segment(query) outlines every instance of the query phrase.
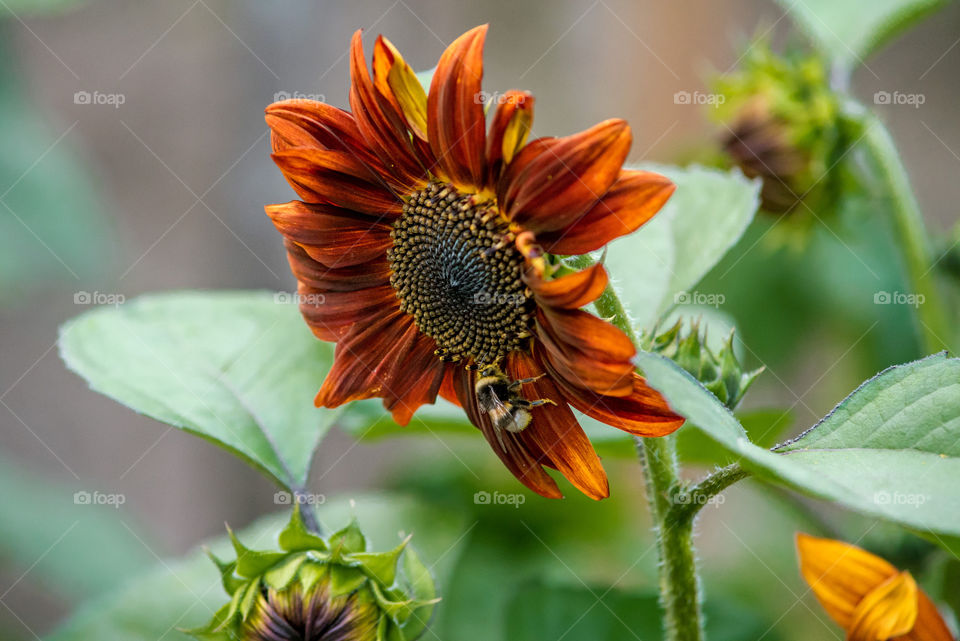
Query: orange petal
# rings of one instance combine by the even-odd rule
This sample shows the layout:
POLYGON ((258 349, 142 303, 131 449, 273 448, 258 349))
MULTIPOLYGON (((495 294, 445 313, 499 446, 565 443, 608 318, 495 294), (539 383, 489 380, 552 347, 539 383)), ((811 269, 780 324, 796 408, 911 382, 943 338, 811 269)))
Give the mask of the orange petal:
POLYGON ((601 263, 597 263, 589 268, 548 281, 542 279, 536 270, 529 270, 524 274, 523 279, 531 289, 539 305, 563 309, 578 309, 596 300, 606 289, 608 282, 607 272, 601 263))
MULTIPOLYGON (((598 456, 560 392, 549 377, 544 377, 523 386, 522 393, 528 400, 549 399, 557 405, 547 404, 531 409, 532 420, 529 426, 519 434, 520 438, 533 449, 546 455, 554 467, 559 471, 578 489, 591 498, 598 500, 609 497, 609 483, 598 456)), ((505 373, 513 380, 535 377, 544 373, 543 369, 528 355, 521 352, 512 352, 507 359, 505 373)))
POLYGON ((500 96, 487 139, 487 148, 486 153, 488 168, 488 184, 496 184, 503 166, 509 164, 526 143, 532 125, 533 117, 534 97, 530 92, 511 90, 500 96))
MULTIPOLYGON (((684 418, 674 413, 660 394, 646 385, 645 379, 637 374, 633 374, 633 390, 629 396, 619 397, 602 395, 582 387, 572 385, 551 372, 571 405, 588 416, 634 435, 646 437, 658 437, 667 435, 679 429, 684 424, 684 418)), ((549 363, 545 363, 550 370, 549 363)))
POLYGON ((413 69, 406 62, 392 43, 380 35, 375 44, 373 58, 374 83, 377 88, 395 107, 402 116, 411 132, 423 140, 427 140, 427 96, 413 69))
POLYGON ((485 119, 481 88, 483 70, 482 55, 488 25, 482 25, 467 32, 455 40, 442 54, 433 77, 428 99, 428 139, 439 166, 440 173, 457 186, 469 190, 479 189, 485 183, 485 119))
POLYGON ((457 368, 453 370, 452 381, 460 405, 464 408, 471 423, 478 427, 495 453, 514 476, 527 487, 538 494, 547 498, 562 498, 562 494, 551 476, 544 471, 541 462, 535 458, 515 433, 504 433, 498 436, 487 414, 479 411, 475 389, 476 373, 457 368))
POLYGON ((389 186, 351 154, 344 152, 306 148, 292 148, 272 154, 273 159, 284 175, 303 200, 313 203, 330 203, 341 207, 375 215, 399 214, 402 203, 390 190, 389 186))
POLYGON ((912 630, 903 636, 897 637, 893 641, 954 641, 954 637, 934 604, 921 589, 918 593, 918 615, 912 630))
POLYGON ((868 594, 898 573, 897 569, 885 560, 858 547, 836 540, 820 538, 798 533, 796 539, 801 573, 826 612, 835 622, 846 630, 851 628, 857 606, 868 594))
POLYGON ((384 381, 384 407, 391 412, 395 422, 404 426, 409 423, 415 411, 424 404, 434 403, 444 377, 446 368, 434 353, 437 347, 434 340, 420 333, 409 352, 394 369, 392 378, 384 381))
POLYGON ((854 610, 851 625, 848 630, 847 639, 851 641, 886 641, 894 636, 905 634, 913 628, 918 613, 917 586, 909 572, 900 572, 882 583, 864 597, 854 610))
POLYGON ((357 323, 362 321, 366 327, 379 314, 390 312, 399 312, 399 305, 392 286, 378 286, 355 291, 320 291, 301 282, 298 286, 301 313, 315 335, 322 340, 336 341, 357 323))
POLYGON ((319 291, 351 291, 389 284, 391 270, 385 256, 381 256, 373 261, 342 267, 333 268, 322 264, 310 256, 305 249, 291 240, 285 239, 288 255, 288 259, 292 272, 299 282, 319 291))
POLYGON ((539 234, 538 240, 547 252, 563 255, 582 254, 599 249, 616 238, 633 232, 655 215, 674 192, 676 187, 671 181, 662 175, 650 171, 622 171, 620 176, 606 194, 582 217, 563 229, 539 234))
POLYGON ((283 236, 301 246, 315 260, 329 267, 347 267, 367 262, 386 255, 386 251, 392 246, 388 225, 374 220, 352 211, 324 204, 311 204, 298 201, 292 201, 287 203, 266 206, 265 210, 273 223, 283 236))
POLYGON ((426 183, 427 173, 413 146, 402 116, 388 98, 377 91, 371 80, 365 59, 362 42, 361 31, 357 30, 352 37, 350 58, 351 74, 350 105, 361 133, 369 147, 394 174, 411 190, 421 187, 426 183))
POLYGON ((548 138, 536 140, 525 146, 505 171, 498 188, 498 200, 510 219, 537 233, 562 230, 589 211, 617 180, 631 143, 630 127, 622 120, 607 120, 579 134, 559 139, 548 138))
POLYGON ((333 408, 351 401, 384 396, 386 382, 392 379, 420 333, 411 317, 397 309, 371 315, 361 323, 355 323, 343 336, 336 346, 334 362, 315 399, 315 406, 333 408))

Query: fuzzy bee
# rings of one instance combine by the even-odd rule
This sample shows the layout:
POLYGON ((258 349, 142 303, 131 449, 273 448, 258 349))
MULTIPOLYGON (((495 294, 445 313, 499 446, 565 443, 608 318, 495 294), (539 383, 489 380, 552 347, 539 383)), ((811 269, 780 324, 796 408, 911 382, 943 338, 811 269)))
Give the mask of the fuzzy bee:
POLYGON ((532 383, 544 375, 511 381, 495 364, 481 368, 475 384, 475 391, 479 408, 488 415, 502 447, 506 450, 502 435, 504 431, 518 433, 528 427, 532 420, 530 409, 546 404, 556 404, 550 399, 527 400, 518 394, 522 384, 532 383))

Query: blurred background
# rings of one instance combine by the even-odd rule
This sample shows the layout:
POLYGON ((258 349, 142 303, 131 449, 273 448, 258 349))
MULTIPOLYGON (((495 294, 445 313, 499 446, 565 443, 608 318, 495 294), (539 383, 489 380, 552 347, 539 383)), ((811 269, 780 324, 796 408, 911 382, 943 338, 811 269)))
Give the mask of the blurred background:
MULTIPOLYGON (((447 44, 474 24, 491 23, 484 61, 487 91, 523 88, 538 97, 534 135, 567 135, 609 117, 624 117, 634 128, 630 161, 684 162, 703 154, 721 135, 703 105, 675 104, 675 92, 707 91, 710 76, 734 70, 749 37, 768 32, 778 44, 791 39, 789 19, 777 5, 759 0, 657 2, 632 0, 560 1, 495 0, 479 3, 408 0, 345 3, 182 0, 140 4, 118 0, 0 0, 0 503, 0 628, 17 640, 43 637, 83 599, 113 586, 113 581, 220 534, 225 520, 239 527, 276 508, 272 485, 227 453, 89 391, 58 359, 57 326, 99 303, 112 304, 157 290, 251 288, 293 291, 279 236, 263 213, 263 205, 295 196, 270 161, 263 107, 279 97, 300 95, 347 107, 349 38, 363 27, 368 54, 376 33, 388 35, 415 69, 431 68, 447 44), (126 498, 119 508, 74 510, 73 491, 117 493, 126 498), (73 564, 80 576, 64 578, 63 564, 73 564)), ((738 322, 747 364, 768 366, 744 404, 749 407, 791 408, 790 431, 804 430, 878 368, 920 356, 910 331, 909 309, 878 308, 850 291, 897 290, 898 270, 883 239, 851 238, 869 211, 817 233, 805 251, 769 248, 760 222, 706 280, 705 290, 725 293, 724 310, 738 322)), ((957 217, 960 123, 957 119, 960 8, 954 3, 885 48, 855 73, 854 92, 869 104, 879 90, 924 94, 925 104, 878 106, 899 144, 930 227, 946 233, 957 217)), ((770 606, 755 638, 802 638, 768 629, 803 631, 803 638, 838 638, 797 577, 790 536, 826 510, 806 500, 775 508, 761 489, 748 482, 728 492, 725 511, 707 510, 698 530, 708 589, 762 600, 770 606), (731 574, 752 576, 752 586, 731 574)), ((467 493, 478 480, 457 467, 461 455, 508 492, 520 489, 474 439, 449 445, 431 437, 363 444, 336 430, 325 441, 314 467, 312 490, 332 495, 399 486, 443 501, 443 491, 462 483, 467 493), (424 480, 397 468, 411 456, 430 457, 441 471, 424 480)), ((583 518, 598 518, 624 554, 588 563, 578 577, 615 575, 627 586, 653 587, 655 555, 642 535, 646 528, 634 463, 610 460, 619 499, 596 506, 572 498, 583 518)), ((529 506, 522 518, 569 528, 570 536, 588 536, 584 520, 563 521, 556 506, 529 506)), ((477 529, 535 546, 522 526, 491 523, 477 529)), ((570 579, 560 553, 548 572, 570 579)), ((868 523, 853 523, 853 531, 880 533, 868 523)))

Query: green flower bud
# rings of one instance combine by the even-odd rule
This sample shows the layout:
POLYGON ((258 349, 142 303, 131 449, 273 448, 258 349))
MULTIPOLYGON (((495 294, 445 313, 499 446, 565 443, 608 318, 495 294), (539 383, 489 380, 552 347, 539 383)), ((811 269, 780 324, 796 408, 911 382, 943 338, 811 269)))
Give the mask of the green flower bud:
POLYGON ((236 554, 236 560, 227 562, 210 555, 220 570, 223 588, 231 598, 204 627, 187 631, 198 639, 213 641, 287 641, 313 639, 328 641, 410 641, 422 635, 436 602, 434 584, 427 569, 407 545, 409 537, 393 550, 377 553, 367 551, 365 538, 355 521, 326 539, 306 530, 297 504, 286 528, 279 534, 279 551, 255 551, 244 546, 228 528, 236 554))
POLYGON ((761 204, 764 211, 780 216, 787 214, 793 225, 808 228, 816 217, 824 215, 835 206, 839 191, 839 178, 834 170, 845 148, 840 103, 829 84, 827 67, 820 58, 793 55, 779 56, 771 51, 766 41, 753 44, 744 55, 741 70, 716 79, 715 90, 726 98, 715 111, 717 118, 726 125, 722 146, 732 162, 748 176, 762 178, 761 204))
POLYGON ((734 332, 731 331, 719 352, 715 353, 707 345, 706 330, 701 337, 698 321, 692 322, 689 331, 684 332, 684 323, 681 318, 669 329, 661 333, 644 335, 643 344, 646 351, 658 353, 672 360, 699 381, 730 409, 735 409, 756 377, 763 371, 763 367, 745 373, 734 352, 733 344, 734 332))

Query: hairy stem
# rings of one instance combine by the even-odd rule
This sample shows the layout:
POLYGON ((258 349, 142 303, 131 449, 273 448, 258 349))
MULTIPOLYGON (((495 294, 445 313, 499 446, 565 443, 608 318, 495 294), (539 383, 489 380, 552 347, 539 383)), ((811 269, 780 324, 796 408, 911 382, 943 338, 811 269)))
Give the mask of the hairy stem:
MULTIPOLYGON (((668 517, 681 488, 673 437, 637 438, 638 451, 643 464, 649 507, 656 526, 657 543, 660 561, 660 600, 665 612, 664 624, 667 641, 702 641, 703 635, 700 589, 692 538, 692 519, 669 522, 668 517)), ((625 309, 611 285, 594 303, 599 314, 621 330, 639 347, 637 338, 625 309)), ((577 256, 567 260, 568 264, 580 270, 594 264, 589 256, 577 256)))

